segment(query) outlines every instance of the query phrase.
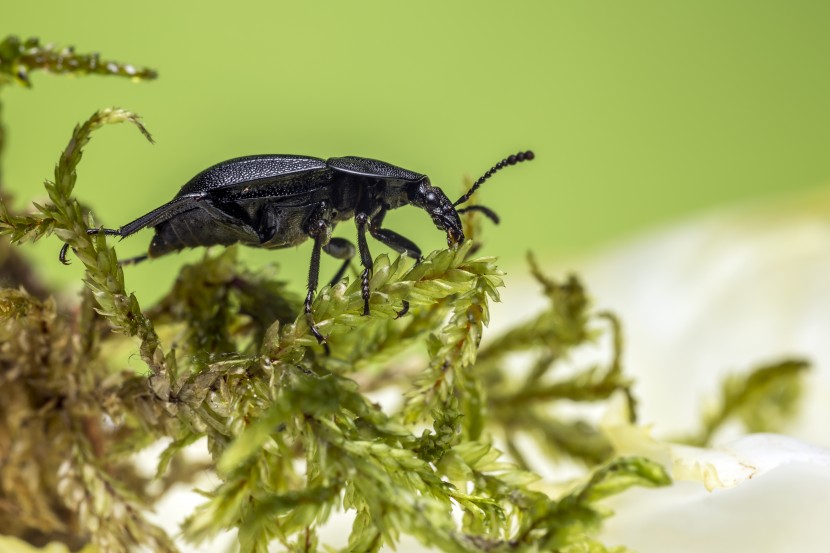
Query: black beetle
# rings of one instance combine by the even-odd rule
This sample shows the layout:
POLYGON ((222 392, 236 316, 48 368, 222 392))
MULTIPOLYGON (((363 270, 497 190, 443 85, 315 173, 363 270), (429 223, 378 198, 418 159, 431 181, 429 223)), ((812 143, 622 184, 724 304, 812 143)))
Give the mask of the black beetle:
MULTIPOLYGON (((454 247, 465 239, 459 214, 476 209, 498 223, 498 218, 491 209, 477 205, 455 209, 470 198, 481 184, 502 168, 535 158, 533 152, 527 151, 506 157, 481 176, 462 197, 452 203, 440 188, 431 185, 428 177, 378 160, 356 157, 322 159, 308 156, 264 155, 241 157, 222 162, 201 172, 184 185, 172 201, 117 229, 88 229, 88 234, 104 233, 125 238, 146 227, 154 227, 155 233, 147 254, 125 262, 135 262, 191 247, 241 243, 249 246, 276 249, 298 245, 310 237, 314 240, 304 307, 310 330, 328 353, 328 348, 311 315, 312 301, 318 282, 321 250, 344 261, 331 283, 341 278, 355 252, 355 246, 346 239, 330 237, 337 222, 354 218, 358 229, 357 241, 362 267, 362 293, 365 315, 369 314, 369 282, 373 265, 366 238, 366 232, 395 251, 419 260, 422 252, 411 240, 381 226, 387 211, 409 204, 422 208, 430 215, 437 228, 446 232, 449 246, 454 247)), ((68 244, 62 247, 59 258, 65 265, 68 244)), ((399 316, 406 312, 408 305, 405 301, 399 316)))

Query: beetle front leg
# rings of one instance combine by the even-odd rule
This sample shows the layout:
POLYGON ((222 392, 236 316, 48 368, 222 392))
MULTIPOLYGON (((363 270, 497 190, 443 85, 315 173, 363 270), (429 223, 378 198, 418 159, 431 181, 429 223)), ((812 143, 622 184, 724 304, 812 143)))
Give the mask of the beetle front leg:
POLYGON ((387 210, 382 210, 376 216, 372 218, 369 228, 371 235, 376 239, 400 254, 404 254, 416 260, 416 262, 420 262, 422 256, 420 248, 413 242, 405 237, 393 231, 381 227, 384 218, 387 210))
MULTIPOLYGON (((404 254, 416 260, 416 264, 420 262, 422 258, 421 250, 414 242, 395 232, 381 227, 386 212, 385 208, 370 220, 369 230, 373 237, 391 248, 400 254, 404 254)), ((402 317, 408 312, 410 305, 407 300, 403 300, 401 310, 396 313, 396 319, 402 317)))
POLYGON ((372 273, 373 265, 373 261, 368 246, 366 235, 367 226, 369 221, 369 216, 364 213, 359 213, 354 216, 358 231, 358 248, 364 269, 361 276, 362 280, 361 290, 364 303, 364 308, 363 315, 367 317, 370 313, 369 304, 370 294, 369 281, 372 273))

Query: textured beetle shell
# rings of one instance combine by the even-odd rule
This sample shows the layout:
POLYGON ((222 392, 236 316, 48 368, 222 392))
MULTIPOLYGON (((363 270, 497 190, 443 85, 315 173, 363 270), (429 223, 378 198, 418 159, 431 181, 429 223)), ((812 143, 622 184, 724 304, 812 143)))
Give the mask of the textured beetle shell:
POLYGON ((318 158, 306 156, 278 155, 254 155, 227 160, 211 167, 198 174, 182 187, 177 196, 194 195, 200 195, 206 192, 240 186, 256 186, 257 182, 264 180, 283 177, 290 174, 325 169, 327 165, 325 160, 318 158))
POLYGON ((425 175, 413 172, 391 164, 370 158, 364 158, 352 156, 331 158, 326 161, 327 165, 336 170, 348 173, 360 175, 372 178, 392 179, 412 182, 424 179, 425 175))

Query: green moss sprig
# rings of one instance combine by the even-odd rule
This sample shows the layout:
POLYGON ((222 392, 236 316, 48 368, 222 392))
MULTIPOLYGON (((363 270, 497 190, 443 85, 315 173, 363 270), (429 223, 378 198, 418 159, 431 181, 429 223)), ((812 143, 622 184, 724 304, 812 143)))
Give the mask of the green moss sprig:
POLYGON ((70 46, 61 48, 53 44, 42 44, 38 38, 21 39, 11 34, 0 42, 0 84, 14 82, 27 87, 31 87, 30 72, 38 70, 59 74, 69 74, 78 75, 93 74, 126 77, 137 81, 142 80, 154 79, 158 76, 155 70, 130 64, 102 59, 98 53, 79 54, 70 46))

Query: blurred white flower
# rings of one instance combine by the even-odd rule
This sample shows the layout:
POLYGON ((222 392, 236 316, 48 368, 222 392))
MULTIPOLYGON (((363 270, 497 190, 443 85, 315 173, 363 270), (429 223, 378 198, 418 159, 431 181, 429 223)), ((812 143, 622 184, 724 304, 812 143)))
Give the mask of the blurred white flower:
MULTIPOLYGON (((547 273, 576 272, 582 276, 598 307, 616 312, 624 323, 626 372, 636 378, 642 427, 629 426, 613 409, 602 424, 621 454, 641 454, 666 464, 677 481, 671 487, 654 490, 633 489, 607 503, 618 513, 609 519, 601 538, 607 544, 622 544, 641 552, 824 552, 830 550, 830 528, 825 521, 830 504, 830 443, 826 421, 830 420, 830 191, 822 191, 792 199, 721 211, 660 230, 620 244, 596 256, 565 264, 547 264, 547 273), (716 396, 724 376, 786 357, 800 357, 811 362, 800 415, 785 435, 742 435, 733 427, 716 437, 716 446, 705 449, 676 445, 659 438, 697 430, 704 400, 716 396)), ((532 295, 533 286, 510 280, 501 309, 513 315, 532 311, 537 301, 532 295)), ((492 318, 502 320, 501 311, 492 318)))

